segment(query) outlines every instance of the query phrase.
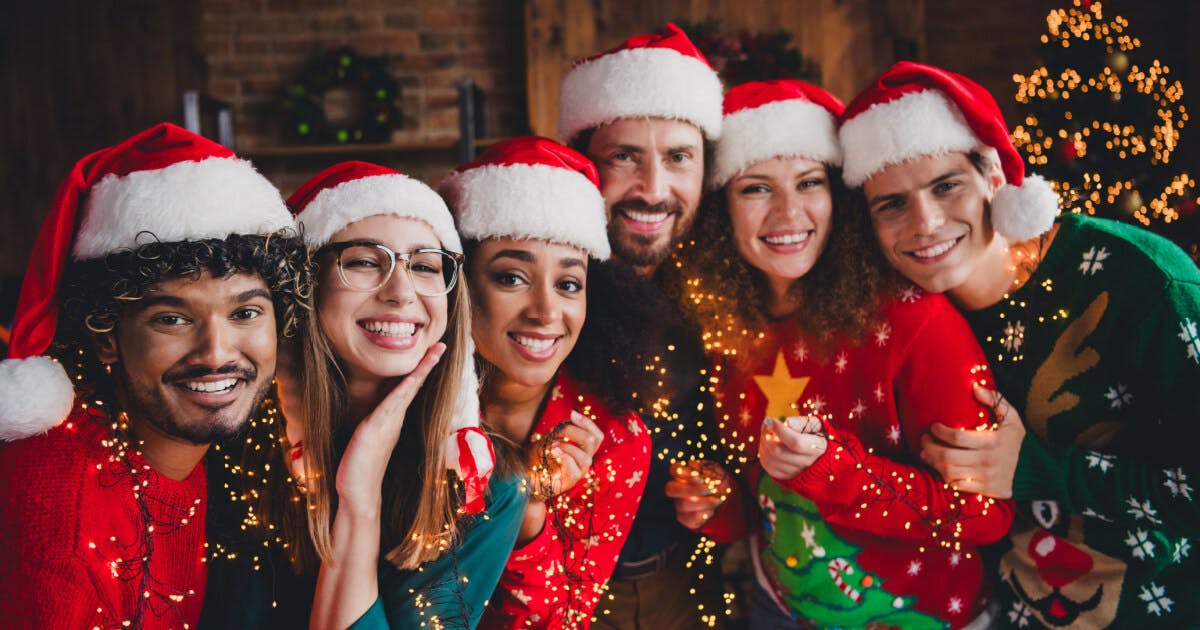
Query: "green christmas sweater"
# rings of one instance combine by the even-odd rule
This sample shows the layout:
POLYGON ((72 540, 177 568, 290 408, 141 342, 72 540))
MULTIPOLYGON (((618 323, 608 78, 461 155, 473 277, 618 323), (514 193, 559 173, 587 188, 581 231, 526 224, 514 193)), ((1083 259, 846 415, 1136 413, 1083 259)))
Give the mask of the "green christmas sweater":
POLYGON ((989 358, 1002 393, 1019 409, 1027 427, 1013 486, 1019 512, 1000 558, 999 623, 1011 627, 1200 627, 1200 550, 1192 550, 1200 529, 1196 482, 1200 478, 1195 441, 1200 415, 1200 270, 1177 246, 1151 233, 1119 223, 1072 214, 1060 217, 1058 231, 1028 283, 990 308, 965 314, 989 358))

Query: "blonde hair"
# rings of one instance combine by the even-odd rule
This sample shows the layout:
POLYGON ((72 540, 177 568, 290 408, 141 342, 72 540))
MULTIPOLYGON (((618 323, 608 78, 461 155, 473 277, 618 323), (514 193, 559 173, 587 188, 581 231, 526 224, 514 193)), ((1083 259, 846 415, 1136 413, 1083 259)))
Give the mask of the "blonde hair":
MULTIPOLYGON (((455 287, 448 296, 447 330, 442 339, 448 348, 412 402, 398 442, 389 462, 382 490, 381 556, 398 568, 410 569, 437 557, 458 541, 457 516, 463 501, 458 486, 445 467, 447 439, 451 434, 456 400, 463 394, 461 374, 467 368, 470 310, 468 293, 461 274, 455 287)), ((311 547, 296 549, 292 560, 304 571, 316 570, 315 562, 332 562, 331 529, 336 507, 336 475, 342 446, 334 442, 340 436, 348 436, 359 419, 348 417, 347 385, 341 365, 319 322, 319 306, 303 327, 298 339, 302 362, 301 420, 304 432, 306 519, 311 547)))

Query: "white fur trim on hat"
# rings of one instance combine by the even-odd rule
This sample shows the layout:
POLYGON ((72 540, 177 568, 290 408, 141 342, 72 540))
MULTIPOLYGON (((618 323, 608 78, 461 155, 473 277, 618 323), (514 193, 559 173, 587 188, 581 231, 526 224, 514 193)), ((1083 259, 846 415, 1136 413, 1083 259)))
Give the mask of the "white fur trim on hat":
POLYGON ((469 427, 476 427, 480 426, 479 379, 474 362, 475 344, 471 337, 467 335, 465 351, 466 359, 463 372, 460 376, 460 393, 455 405, 452 427, 458 429, 469 427))
POLYGON ((319 192, 297 217, 297 222, 303 226, 304 238, 310 247, 317 248, 329 242, 333 235, 351 223, 376 215, 393 215, 420 220, 430 225, 444 248, 458 252, 462 252, 462 245, 447 206, 440 196, 424 183, 401 174, 368 176, 348 181, 319 192))
POLYGON ((623 118, 656 117, 685 120, 698 126, 707 139, 716 139, 721 134, 723 89, 715 71, 704 62, 665 48, 638 48, 617 51, 581 63, 568 71, 562 82, 559 119, 559 131, 561 139, 570 140, 581 131, 623 118))
POLYGON ((44 433, 58 425, 69 416, 74 402, 74 387, 60 363, 42 355, 25 359, 7 359, 0 362, 0 441, 13 441, 44 433))
POLYGON ((147 242, 139 234, 149 232, 162 243, 226 238, 232 234, 270 234, 295 225, 276 188, 245 160, 212 157, 203 160, 178 162, 159 169, 130 172, 126 176, 106 175, 91 189, 73 250, 75 260, 97 259, 120 249, 137 247, 147 242))
POLYGON ((991 222, 996 231, 1012 242, 1024 241, 1039 236, 1051 228, 1059 211, 1059 198, 1052 185, 1039 175, 1026 175, 1020 187, 1006 184, 999 188, 992 199, 991 222))
POLYGON ((983 144, 973 133, 960 112, 939 91, 930 89, 907 94, 893 101, 877 104, 843 123, 840 130, 840 139, 844 153, 843 178, 849 187, 860 187, 870 176, 888 166, 917 158, 956 152, 968 152, 983 144))
POLYGON ((452 172, 438 188, 456 210, 459 231, 464 238, 479 240, 494 238, 537 239, 579 247, 595 258, 605 261, 611 253, 607 235, 605 201, 596 186, 583 174, 555 166, 532 164, 491 164, 463 171, 452 172))
POLYGON ((710 186, 714 189, 721 187, 739 172, 756 163, 778 157, 803 157, 833 165, 841 165, 842 153, 834 116, 827 110, 819 105, 799 99, 790 99, 735 112, 724 118, 722 135, 716 146, 710 186))

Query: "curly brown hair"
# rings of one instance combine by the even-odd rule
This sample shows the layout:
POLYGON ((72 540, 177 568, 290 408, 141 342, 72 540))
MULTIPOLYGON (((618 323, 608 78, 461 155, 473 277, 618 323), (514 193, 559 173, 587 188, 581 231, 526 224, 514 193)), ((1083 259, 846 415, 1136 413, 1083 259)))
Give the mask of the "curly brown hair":
MULTIPOLYGON (((857 344, 877 317, 882 297, 902 287, 902 281, 879 252, 861 195, 856 195, 843 185, 839 168, 825 166, 833 200, 833 226, 826 248, 812 269, 792 284, 789 293, 794 302, 804 306, 791 315, 809 335, 822 342, 845 337, 857 344)), ((685 314, 701 329, 706 348, 739 356, 770 322, 767 285, 763 273, 746 262, 737 252, 724 187, 707 195, 702 203, 691 238, 675 251, 669 264, 682 273, 677 298, 685 314)))

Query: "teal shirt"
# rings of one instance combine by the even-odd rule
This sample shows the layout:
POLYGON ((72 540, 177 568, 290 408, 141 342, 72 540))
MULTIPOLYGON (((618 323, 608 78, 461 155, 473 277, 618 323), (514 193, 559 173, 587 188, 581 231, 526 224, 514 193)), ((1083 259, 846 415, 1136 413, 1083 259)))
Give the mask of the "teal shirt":
POLYGON ((1124 224, 1072 214, 1060 217, 1058 233, 1027 284, 989 309, 965 313, 991 363, 1001 392, 1019 410, 1027 428, 1013 485, 1019 513, 1000 559, 999 625, 1014 627, 1200 627, 1200 549, 1192 549, 1200 534, 1200 477, 1195 438, 1200 417, 1200 271, 1181 249, 1163 238, 1124 224))
MULTIPOLYGON (((435 616, 444 628, 474 628, 501 575, 518 533, 527 500, 527 485, 522 477, 513 475, 503 479, 494 476, 488 485, 487 511, 473 518, 454 550, 414 570, 399 570, 386 563, 381 566, 379 577, 380 598, 352 627, 356 629, 433 627, 430 622, 435 616)), ((274 628, 307 628, 314 595, 316 577, 291 575, 287 561, 275 555, 255 570, 241 562, 215 561, 210 563, 208 586, 200 627, 225 629, 274 628)))
POLYGON ((354 630, 429 628, 475 628, 499 580, 517 537, 527 501, 527 485, 521 477, 513 475, 503 480, 492 478, 487 510, 470 525, 459 545, 451 552, 414 570, 400 571, 389 564, 382 567, 379 576, 380 597, 368 611, 350 627, 354 630))

